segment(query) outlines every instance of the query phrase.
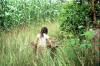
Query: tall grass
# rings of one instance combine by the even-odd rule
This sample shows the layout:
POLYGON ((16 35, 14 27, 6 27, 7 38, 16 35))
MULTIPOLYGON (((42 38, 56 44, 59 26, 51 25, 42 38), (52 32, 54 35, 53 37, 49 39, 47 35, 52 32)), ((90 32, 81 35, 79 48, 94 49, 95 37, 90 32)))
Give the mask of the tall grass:
POLYGON ((55 23, 51 24, 53 23, 38 24, 29 26, 16 27, 18 28, 13 29, 9 32, 3 32, 1 33, 0 42, 0 66, 77 66, 75 62, 73 61, 75 61, 75 57, 76 57, 71 48, 67 46, 67 42, 66 42, 61 38, 59 36, 59 25, 56 21, 55 23), (42 26, 46 26, 48 28, 49 32, 49 36, 50 36, 52 40, 57 40, 56 44, 61 46, 57 47, 59 48, 56 48, 56 52, 54 53, 51 52, 50 49, 48 49, 45 57, 41 57, 41 55, 37 60, 36 55, 34 51, 34 48, 33 48, 29 45, 31 41, 33 41, 38 33, 39 33, 42 26), (52 53, 53 55, 50 54, 52 53))
POLYGON ((34 50, 33 49, 29 44, 30 42, 34 40, 37 34, 39 33, 42 26, 47 26, 49 30, 49 35, 52 36, 54 36, 51 34, 54 34, 58 29, 58 25, 57 23, 53 24, 53 26, 50 22, 49 24, 39 25, 38 27, 36 26, 25 26, 18 28, 13 29, 11 32, 3 32, 1 33, 0 42, 0 60, 1 58, 0 62, 0 66, 33 66, 31 65, 36 66, 52 66, 52 64, 54 65, 53 59, 51 58, 49 53, 48 52, 47 57, 49 59, 41 59, 41 60, 37 62, 35 56, 34 50), (55 28, 56 29, 51 30, 53 29, 51 28, 55 28), (52 25, 52 27, 50 26, 48 25, 52 25))
POLYGON ((76 38, 73 38, 74 36, 68 33, 67 35, 66 31, 64 35, 64 32, 60 32, 59 29, 59 24, 57 22, 51 23, 46 22, 46 23, 31 25, 24 25, 20 27, 15 28, 8 32, 6 30, 5 32, 3 31, 0 35, 0 66, 86 66, 93 64, 93 62, 91 58, 92 56, 90 52, 87 50, 91 48, 91 44, 86 40, 82 40, 84 41, 80 44, 79 39, 75 37, 76 38), (56 48, 56 52, 52 53, 49 48, 47 51, 46 56, 42 57, 43 56, 38 57, 38 58, 37 60, 36 55, 33 47, 30 46, 30 42, 34 40, 35 39, 37 34, 39 33, 42 26, 46 26, 48 28, 49 32, 49 36, 50 36, 52 40, 56 40, 56 42, 55 42, 58 46, 58 48, 56 48), (73 37, 71 39, 67 39, 67 36, 73 37), (88 65, 87 64, 88 62, 88 65))

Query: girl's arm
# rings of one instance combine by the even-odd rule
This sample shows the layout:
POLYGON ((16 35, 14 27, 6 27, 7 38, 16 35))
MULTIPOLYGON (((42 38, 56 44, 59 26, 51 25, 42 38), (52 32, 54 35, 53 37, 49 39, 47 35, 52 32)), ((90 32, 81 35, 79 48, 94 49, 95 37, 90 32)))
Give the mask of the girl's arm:
POLYGON ((37 37, 34 42, 35 47, 36 46, 38 42, 39 39, 37 37))
POLYGON ((53 44, 50 38, 47 39, 49 44, 50 44, 51 48, 53 47, 53 44))

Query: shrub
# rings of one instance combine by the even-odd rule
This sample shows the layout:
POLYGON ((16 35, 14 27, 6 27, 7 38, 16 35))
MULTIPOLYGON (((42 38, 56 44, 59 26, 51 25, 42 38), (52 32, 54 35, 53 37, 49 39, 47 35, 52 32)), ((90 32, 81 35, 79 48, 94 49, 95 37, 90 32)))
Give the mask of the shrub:
MULTIPOLYGON (((66 40, 66 38, 63 38, 62 44, 63 44, 61 48, 62 50, 62 52, 65 52, 63 53, 62 53, 65 57, 63 58, 68 59, 66 60, 68 61, 64 60, 67 64, 69 62, 70 65, 68 66, 73 66, 74 63, 74 66, 89 66, 87 65, 92 66, 94 64, 93 60, 92 56, 93 58, 93 53, 90 51, 94 48, 92 48, 93 46, 90 41, 92 38, 93 40, 93 33, 89 31, 87 31, 83 34, 81 35, 83 35, 87 38, 83 40, 82 40, 80 44, 80 40, 72 34, 71 33, 67 35, 66 36, 66 32, 62 34, 64 35, 62 36, 68 37, 69 35, 69 39, 66 40)), ((59 53, 60 53, 60 51, 58 52, 59 53)), ((61 54, 57 54, 60 55, 61 55, 61 54)))
POLYGON ((89 5, 83 5, 79 6, 77 3, 73 2, 71 3, 65 3, 63 8, 62 8, 60 22, 60 29, 64 31, 71 32, 75 35, 79 35, 80 33, 84 33, 84 32, 86 28, 86 16, 90 10, 91 9, 87 6, 89 5), (86 9, 86 7, 87 7, 87 8, 86 9))

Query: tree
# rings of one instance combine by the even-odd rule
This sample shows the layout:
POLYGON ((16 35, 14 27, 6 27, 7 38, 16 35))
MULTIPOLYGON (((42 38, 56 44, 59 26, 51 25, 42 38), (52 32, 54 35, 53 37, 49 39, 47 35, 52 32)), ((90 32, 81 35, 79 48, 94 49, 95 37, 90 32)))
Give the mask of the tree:
POLYGON ((94 7, 94 0, 89 0, 90 6, 92 11, 93 17, 93 23, 96 27, 96 15, 94 7))

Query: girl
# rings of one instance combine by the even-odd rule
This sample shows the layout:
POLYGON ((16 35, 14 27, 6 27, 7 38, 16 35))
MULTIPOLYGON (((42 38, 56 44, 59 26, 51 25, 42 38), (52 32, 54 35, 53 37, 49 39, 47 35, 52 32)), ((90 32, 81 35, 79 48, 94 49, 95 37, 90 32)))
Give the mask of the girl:
POLYGON ((48 34, 48 30, 47 27, 42 27, 41 31, 40 32, 37 36, 35 42, 34 43, 36 47, 37 45, 36 51, 37 56, 38 55, 42 54, 40 55, 45 55, 47 48, 47 44, 49 44, 52 48, 52 43, 49 36, 46 34, 48 34))

